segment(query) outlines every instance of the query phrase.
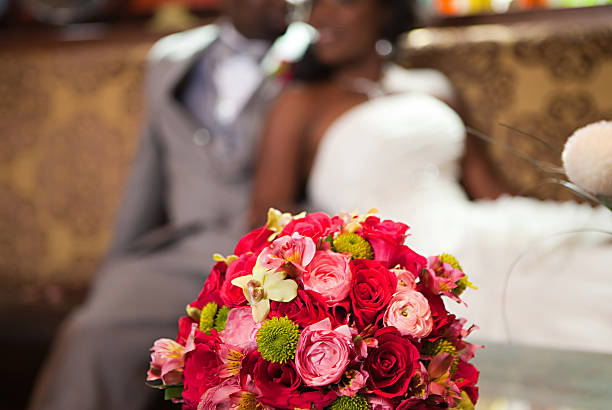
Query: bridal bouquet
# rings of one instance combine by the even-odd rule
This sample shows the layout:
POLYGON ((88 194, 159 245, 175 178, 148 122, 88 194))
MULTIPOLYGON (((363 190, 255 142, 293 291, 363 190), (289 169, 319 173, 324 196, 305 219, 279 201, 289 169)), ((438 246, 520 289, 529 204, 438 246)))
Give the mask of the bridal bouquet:
POLYGON ((216 262, 196 300, 186 306, 187 315, 179 319, 179 330, 176 339, 160 339, 154 342, 147 379, 152 386, 166 390, 166 399, 184 403, 182 409, 394 409, 473 408, 478 398, 478 370, 469 363, 478 347, 463 340, 476 327, 465 328, 466 321, 451 314, 445 308, 444 297, 459 303, 462 292, 471 285, 455 258, 447 254, 425 258, 404 245, 409 226, 372 215, 342 214, 332 217, 322 213, 291 215, 270 209, 267 225, 243 236, 230 257, 214 256, 216 262))

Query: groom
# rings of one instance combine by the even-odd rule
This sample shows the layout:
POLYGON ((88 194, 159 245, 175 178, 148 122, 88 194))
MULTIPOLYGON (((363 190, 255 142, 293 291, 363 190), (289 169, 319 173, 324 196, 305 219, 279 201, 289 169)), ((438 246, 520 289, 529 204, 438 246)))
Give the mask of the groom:
POLYGON ((126 190, 109 253, 93 285, 87 302, 64 323, 35 389, 30 408, 52 410, 128 409, 134 410, 147 408, 153 396, 161 394, 144 385, 151 344, 158 337, 175 337, 178 317, 184 314, 185 305, 196 297, 213 262, 211 256, 215 251, 227 256, 246 229, 244 217, 249 198, 251 168, 257 144, 256 138, 267 106, 280 89, 279 80, 265 72, 263 62, 270 62, 270 44, 286 30, 287 13, 285 0, 222 0, 223 18, 216 23, 164 38, 152 48, 147 74, 147 116, 140 146, 126 190))

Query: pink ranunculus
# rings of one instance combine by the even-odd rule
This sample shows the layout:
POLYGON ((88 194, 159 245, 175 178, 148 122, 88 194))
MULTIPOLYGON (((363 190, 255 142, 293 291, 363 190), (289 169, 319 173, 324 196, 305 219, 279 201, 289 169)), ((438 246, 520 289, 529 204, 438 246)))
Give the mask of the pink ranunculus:
POLYGON ((305 384, 312 387, 324 386, 338 382, 349 363, 355 356, 350 329, 346 324, 332 330, 331 319, 326 319, 305 328, 302 332, 298 341, 295 357, 296 369, 305 384))
POLYGON ((320 294, 328 305, 332 306, 344 300, 348 295, 350 290, 352 279, 352 273, 349 264, 352 256, 329 251, 317 251, 307 270, 304 272, 302 277, 305 289, 311 290, 320 294))
POLYGON ((433 328, 433 321, 430 307, 428 301, 423 294, 415 290, 409 289, 396 292, 392 298, 386 310, 383 319, 384 326, 393 326, 398 329, 402 336, 409 336, 419 338, 425 337, 430 334, 433 328))
POLYGON ((416 289, 416 278, 414 274, 408 270, 399 268, 397 269, 390 269, 396 276, 398 280, 397 287, 397 291, 412 289, 416 289))
POLYGON ((264 248, 258 258, 258 262, 265 268, 272 269, 286 268, 288 264, 291 265, 300 272, 303 272, 305 267, 309 264, 315 255, 316 247, 312 239, 308 237, 303 236, 296 232, 289 236, 282 236, 273 241, 269 247, 264 248))
POLYGON ((251 309, 249 306, 245 306, 232 309, 229 312, 224 330, 220 332, 220 337, 224 343, 230 345, 238 347, 246 352, 257 348, 256 337, 257 333, 263 322, 259 323, 254 322, 251 309))

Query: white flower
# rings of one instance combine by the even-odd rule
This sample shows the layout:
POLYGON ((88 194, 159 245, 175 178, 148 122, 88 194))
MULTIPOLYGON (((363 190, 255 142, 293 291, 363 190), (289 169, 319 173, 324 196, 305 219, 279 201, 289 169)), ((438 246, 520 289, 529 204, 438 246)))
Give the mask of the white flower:
POLYGON ((569 180, 589 192, 595 194, 608 196, 612 195, 612 121, 601 121, 588 125, 577 130, 568 139, 565 145, 562 156, 564 169, 569 180))

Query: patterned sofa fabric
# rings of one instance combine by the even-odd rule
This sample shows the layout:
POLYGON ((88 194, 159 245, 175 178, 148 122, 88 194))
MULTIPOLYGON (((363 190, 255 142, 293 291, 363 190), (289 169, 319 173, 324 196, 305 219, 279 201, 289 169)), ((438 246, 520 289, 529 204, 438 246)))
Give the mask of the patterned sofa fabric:
POLYGON ((109 239, 115 210, 122 190, 125 176, 137 142, 142 113, 142 75, 146 55, 152 43, 150 39, 146 41, 115 42, 97 41, 78 43, 58 43, 51 46, 29 46, 13 47, 0 51, 0 125, 2 135, 0 142, 0 197, 0 308, 22 304, 37 305, 71 306, 81 299, 109 239))
MULTIPOLYGON (((402 49, 402 61, 407 66, 436 68, 445 73, 456 87, 467 117, 468 124, 498 141, 511 146, 537 159, 561 165, 560 152, 566 139, 577 128, 591 122, 612 118, 612 20, 597 19, 589 23, 584 21, 534 24, 488 25, 462 27, 430 28, 413 31, 407 36, 402 49), (550 147, 507 127, 503 124, 547 141, 550 147)), ((577 199, 572 193, 557 185, 543 183, 547 178, 536 167, 510 153, 500 145, 488 144, 486 150, 495 170, 513 191, 543 199, 564 200, 577 199)))

